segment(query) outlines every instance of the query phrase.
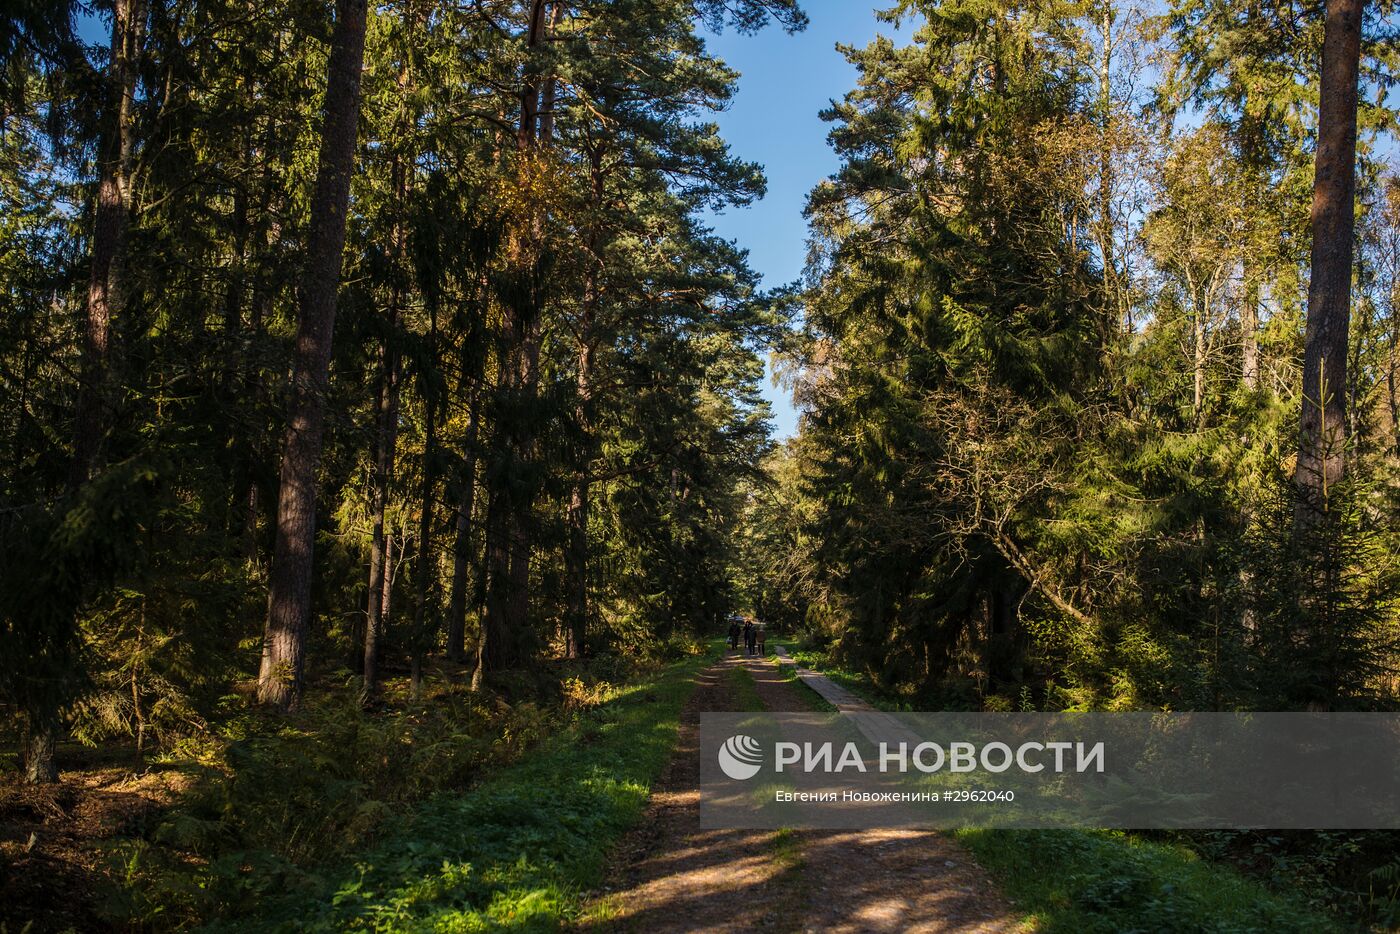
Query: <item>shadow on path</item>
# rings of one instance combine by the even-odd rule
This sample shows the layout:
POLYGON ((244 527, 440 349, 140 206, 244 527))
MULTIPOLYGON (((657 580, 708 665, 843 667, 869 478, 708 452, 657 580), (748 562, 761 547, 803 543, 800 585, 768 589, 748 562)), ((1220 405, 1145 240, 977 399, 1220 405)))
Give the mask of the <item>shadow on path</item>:
POLYGON ((818 932, 1011 932, 1025 929, 988 877, 959 844, 937 833, 916 830, 808 831, 701 830, 699 826, 698 759, 698 713, 739 710, 735 668, 747 669, 765 709, 772 711, 814 710, 813 696, 802 686, 784 678, 771 659, 731 655, 699 675, 699 685, 682 715, 677 751, 650 800, 643 822, 614 853, 614 871, 588 912, 584 929, 657 932, 758 930, 818 932))
POLYGON ((706 931, 801 930, 793 915, 801 906, 801 879, 782 835, 775 831, 703 830, 699 826, 698 713, 743 710, 732 676, 743 662, 733 655, 699 674, 696 690, 682 714, 676 752, 652 795, 640 826, 627 837, 614 855, 615 871, 588 913, 583 929, 658 932, 706 931))

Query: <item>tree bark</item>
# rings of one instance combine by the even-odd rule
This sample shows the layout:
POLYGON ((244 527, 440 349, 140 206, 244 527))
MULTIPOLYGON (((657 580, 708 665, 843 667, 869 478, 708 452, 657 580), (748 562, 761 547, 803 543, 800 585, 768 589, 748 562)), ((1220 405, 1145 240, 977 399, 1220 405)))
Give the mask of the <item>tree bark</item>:
MULTIPOLYGON (((537 140, 536 136, 541 108, 539 74, 533 63, 527 63, 520 93, 520 118, 517 128, 517 150, 523 152, 534 148, 537 140)), ((531 54, 538 48, 544 39, 549 4, 548 0, 530 0, 530 18, 527 26, 526 43, 527 49, 531 54)))
POLYGON ((589 552, 588 529, 591 489, 591 463, 592 441, 591 409, 593 349, 591 345, 591 301, 586 299, 578 357, 576 417, 580 434, 580 450, 567 514, 568 544, 566 551, 566 576, 568 588, 566 656, 575 659, 585 654, 589 605, 589 552))
POLYGON ((418 551, 415 564, 415 604, 411 661, 411 686, 415 699, 420 695, 424 659, 437 619, 436 613, 429 612, 433 530, 434 491, 436 476, 436 402, 431 384, 431 373, 437 363, 437 319, 436 308, 430 305, 427 351, 430 374, 423 379, 425 429, 418 551))
MULTIPOLYGON (((529 624, 530 575, 535 534, 533 513, 535 492, 532 468, 537 456, 537 440, 533 417, 538 391, 540 362, 541 298, 533 288, 520 307, 518 321, 518 413, 523 416, 517 427, 517 454, 526 482, 518 485, 509 519, 509 593, 505 605, 507 613, 505 625, 516 631, 523 631, 529 624)), ((544 149, 551 146, 556 87, 553 75, 534 75, 525 81, 525 94, 534 104, 523 106, 519 142, 523 152, 544 149)), ((542 46, 561 20, 564 4, 558 0, 552 4, 534 0, 528 41, 532 49, 542 46)), ((544 218, 541 206, 531 204, 529 262, 539 263, 544 233, 544 218)))
POLYGON ((1260 285, 1253 270, 1245 269, 1246 284, 1244 298, 1240 308, 1241 348, 1241 381, 1247 390, 1252 391, 1257 390, 1259 379, 1258 348, 1258 311, 1260 299, 1260 285))
MULTIPOLYGON (((535 453, 535 430, 530 423, 535 407, 532 402, 537 392, 540 348, 540 319, 539 296, 522 289, 506 310, 506 328, 511 344, 504 357, 498 386, 510 424, 498 426, 498 457, 491 476, 488 513, 487 564, 488 583, 483 616, 483 636, 478 667, 483 671, 498 670, 515 662, 518 636, 529 623, 529 577, 534 538, 532 469, 535 453)), ((536 63, 528 61, 522 81, 520 116, 516 142, 519 165, 524 172, 538 149, 550 141, 541 134, 542 84, 552 111, 554 79, 542 76, 536 63)), ((538 263, 543 222, 538 205, 526 204, 531 216, 522 219, 509 251, 515 264, 538 263)), ((532 57, 562 16, 563 3, 555 3, 552 14, 547 0, 532 0, 526 43, 532 57)))
MULTIPOLYGON (((1390 447, 1396 457, 1400 457, 1400 320, 1395 319, 1396 312, 1392 311, 1389 353, 1386 374, 1386 383, 1391 434, 1390 447)), ((1392 299, 1392 309, 1398 304, 1392 299)))
POLYGON ((376 453, 372 497, 372 531, 362 675, 361 703, 372 703, 378 692, 378 661, 385 628, 385 587, 389 574, 385 518, 394 469, 398 429, 399 397, 399 366, 392 335, 397 326, 398 311, 396 298, 391 302, 390 333, 382 349, 382 371, 379 404, 376 453))
POLYGON ((1208 299, 1199 305, 1193 321, 1193 341, 1192 345, 1193 365, 1193 413, 1196 432, 1204 429, 1204 399, 1207 358, 1206 347, 1206 317, 1209 308, 1208 299))
POLYGON ((339 0, 328 68, 325 114, 301 290, 288 427, 281 470, 276 539, 270 573, 268 610, 257 696, 260 702, 288 710, 299 702, 303 678, 305 635, 309 624, 317 495, 316 474, 320 463, 337 295, 341 274, 351 176, 354 169, 367 15, 367 0, 339 0))
MULTIPOLYGON (((100 459, 105 424, 109 421, 111 322, 120 300, 121 253, 125 243, 129 208, 129 178, 134 146, 130 126, 136 86, 136 59, 142 46, 145 12, 142 0, 114 0, 109 68, 106 77, 108 97, 103 109, 98 162, 98 184, 91 241, 89 275, 73 439, 74 453, 68 477, 68 493, 75 494, 90 478, 100 459)), ((28 712, 29 735, 25 753, 25 778, 28 783, 53 783, 59 778, 54 752, 62 719, 56 702, 28 712)))
MULTIPOLYGON (((381 583, 380 603, 381 637, 389 630, 392 620, 392 601, 393 587, 397 574, 396 559, 396 537, 391 530, 386 532, 384 543, 383 573, 381 583)), ((401 550, 402 546, 400 543, 397 547, 401 550)))
POLYGON ((141 0, 114 0, 107 99, 99 145, 99 175, 91 245, 90 264, 70 488, 75 489, 88 480, 97 461, 107 418, 111 321, 121 294, 120 259, 128 224, 128 192, 133 143, 130 126, 135 94, 136 68, 144 22, 144 7, 141 0))
POLYGON ((487 672, 500 670, 510 667, 516 659, 515 645, 517 641, 515 635, 506 625, 506 604, 508 597, 510 562, 510 552, 504 520, 506 492, 502 488, 506 480, 502 477, 492 485, 487 512, 483 566, 485 578, 484 601, 476 670, 473 675, 472 690, 479 689, 487 672))
MULTIPOLYGON (((261 462, 265 446, 261 432, 254 432, 246 442, 247 472, 242 500, 244 512, 244 543, 246 560, 252 569, 259 565, 260 488, 252 466, 261 462)), ((254 286, 249 325, 249 344, 255 349, 261 341, 264 321, 271 301, 270 290, 264 278, 260 276, 254 286)), ((255 412, 261 412, 266 399, 266 388, 250 355, 245 363, 247 383, 253 386, 253 404, 255 412)))
POLYGON ((534 516, 535 480, 533 475, 536 456, 536 437, 533 423, 538 386, 539 354, 539 316, 537 310, 531 313, 522 350, 518 387, 519 411, 523 417, 518 428, 518 464, 522 467, 523 477, 510 501, 512 506, 508 519, 508 586, 506 595, 504 625, 514 631, 522 633, 529 624, 530 575, 534 541, 534 516))
MULTIPOLYGON (((376 700, 379 689, 378 661, 385 630, 385 615, 387 563, 385 516, 395 464, 399 417, 399 359, 396 344, 403 295, 396 276, 390 289, 388 325, 382 350, 381 384, 372 506, 373 516, 366 623, 362 670, 361 704, 368 706, 376 700)), ((401 268, 405 261, 406 233, 403 219, 408 196, 408 173, 402 153, 396 151, 391 161, 391 186, 394 196, 393 247, 395 261, 401 268)), ((397 129, 398 136, 405 139, 411 130, 406 113, 401 107, 397 129)), ((398 84, 401 92, 405 91, 410 77, 405 63, 400 69, 398 84)))
MULTIPOLYGON (((567 513, 568 541, 565 553, 568 600, 566 611, 566 657, 576 660, 586 653, 589 610, 589 546, 588 533, 594 444, 592 419, 596 313, 599 299, 598 269, 590 268, 586 280, 577 329, 577 360, 575 418, 579 441, 574 481, 567 513)), ((602 210, 605 191, 602 148, 595 147, 590 153, 592 209, 596 212, 602 210)), ((595 219, 589 233, 589 250, 593 262, 600 262, 601 231, 595 219)))
POLYGON ((1363 0, 1327 0, 1322 58, 1318 138, 1311 219, 1312 231, 1311 270, 1305 338, 1299 448, 1294 478, 1302 501, 1295 520, 1301 527, 1327 509, 1328 488, 1344 477, 1346 414, 1345 396, 1353 249, 1358 79, 1363 0))
POLYGON ((56 716, 48 715, 31 716, 25 751, 25 781, 31 784, 50 784, 59 781, 59 776, 55 756, 56 740, 59 726, 56 716), (47 720, 42 716, 49 716, 47 720))
POLYGON ((459 485, 459 494, 455 519, 451 589, 447 625, 447 654, 452 661, 460 663, 465 660, 465 621, 468 598, 468 573, 472 551, 472 520, 475 504, 478 424, 479 412, 479 390, 474 387, 471 394, 463 465, 459 485))

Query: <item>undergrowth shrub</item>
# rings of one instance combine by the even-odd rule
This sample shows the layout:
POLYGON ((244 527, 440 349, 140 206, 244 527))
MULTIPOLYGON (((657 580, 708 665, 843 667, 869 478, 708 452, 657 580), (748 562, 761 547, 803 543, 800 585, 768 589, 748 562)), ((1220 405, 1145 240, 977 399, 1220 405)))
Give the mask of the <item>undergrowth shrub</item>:
POLYGON ((526 701, 509 704, 489 695, 475 696, 462 689, 433 691, 423 702, 372 714, 361 710, 350 687, 319 698, 297 715, 283 720, 247 709, 220 722, 212 736, 178 745, 170 763, 193 774, 192 789, 145 838, 118 842, 108 853, 108 873, 116 884, 104 910, 113 920, 168 928, 225 911, 248 912, 270 892, 297 891, 316 884, 315 865, 375 844, 414 802, 439 792, 464 788, 485 769, 507 763, 558 728, 567 711, 526 701))
POLYGON ((1263 830, 1221 830, 1170 833, 1162 835, 1179 841, 1209 859, 1231 863, 1280 891, 1290 891, 1316 908, 1327 908, 1344 916, 1363 919, 1383 930, 1400 929, 1400 832, 1384 830, 1271 831, 1263 830))

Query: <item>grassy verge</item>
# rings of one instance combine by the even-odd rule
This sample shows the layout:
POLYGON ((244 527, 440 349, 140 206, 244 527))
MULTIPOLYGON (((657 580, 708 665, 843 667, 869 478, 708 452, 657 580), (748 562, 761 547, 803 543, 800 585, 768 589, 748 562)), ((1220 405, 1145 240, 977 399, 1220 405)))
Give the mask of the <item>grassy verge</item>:
POLYGON ((608 847, 639 817, 652 782, 674 750, 680 710, 693 687, 692 675, 709 656, 672 666, 657 677, 631 686, 571 729, 553 738, 522 761, 462 795, 440 795, 425 803, 397 837, 341 871, 310 906, 298 899, 285 906, 292 911, 269 920, 290 921, 302 929, 473 930, 497 927, 548 929, 577 911, 579 892, 598 879, 608 847))
POLYGON ((954 834, 999 882, 1004 893, 1033 921, 1038 932, 1074 934, 1113 934, 1124 931, 1260 933, 1346 931, 1346 926, 1227 868, 1201 859, 1184 847, 1146 841, 1125 833, 1105 831, 1018 831, 968 830, 954 834))
MULTIPOLYGON (((1073 934, 1114 934, 1125 931, 1158 932, 1228 932, 1232 934, 1342 931, 1356 928, 1311 908, 1292 895, 1273 891, 1227 866, 1202 859, 1188 847, 1115 831, 961 830, 952 834, 971 851, 1038 932, 1073 934)), ((831 664, 824 656, 789 649, 804 667, 810 666, 883 710, 908 709, 879 691, 864 677, 831 664)))

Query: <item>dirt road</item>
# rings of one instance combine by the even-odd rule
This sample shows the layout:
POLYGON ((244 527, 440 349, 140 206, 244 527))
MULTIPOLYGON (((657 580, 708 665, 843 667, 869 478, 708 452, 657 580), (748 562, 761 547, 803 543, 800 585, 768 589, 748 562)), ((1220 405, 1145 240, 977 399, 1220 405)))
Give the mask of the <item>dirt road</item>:
POLYGON ((699 829, 698 722, 700 712, 756 709, 797 711, 813 709, 814 697, 807 688, 783 678, 771 659, 750 659, 733 655, 702 673, 697 689, 682 716, 677 752, 653 794, 644 820, 619 848, 607 880, 590 905, 584 929, 662 932, 769 930, 811 932, 960 932, 984 934, 1025 930, 989 878, 957 843, 937 833, 911 830, 821 831, 720 831, 699 829))

